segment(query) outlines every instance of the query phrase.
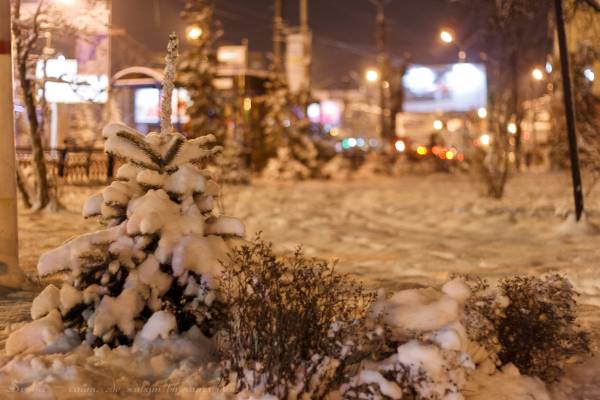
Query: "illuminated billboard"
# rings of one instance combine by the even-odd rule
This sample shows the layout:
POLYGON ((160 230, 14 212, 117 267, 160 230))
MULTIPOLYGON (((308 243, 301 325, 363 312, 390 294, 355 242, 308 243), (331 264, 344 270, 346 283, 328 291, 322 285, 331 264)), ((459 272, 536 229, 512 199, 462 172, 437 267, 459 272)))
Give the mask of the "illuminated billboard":
MULTIPOLYGON (((140 124, 158 124, 160 121, 160 89, 152 87, 137 88, 134 93, 134 122, 140 124)), ((178 88, 173 90, 172 103, 173 114, 171 119, 173 123, 186 123, 190 120, 186 112, 190 102, 189 93, 184 89, 178 88)))
POLYGON ((485 66, 481 64, 465 63, 432 66, 414 65, 408 69, 403 79, 405 94, 404 110, 408 112, 428 113, 435 112, 463 112, 477 109, 486 106, 487 98, 487 84, 485 66))

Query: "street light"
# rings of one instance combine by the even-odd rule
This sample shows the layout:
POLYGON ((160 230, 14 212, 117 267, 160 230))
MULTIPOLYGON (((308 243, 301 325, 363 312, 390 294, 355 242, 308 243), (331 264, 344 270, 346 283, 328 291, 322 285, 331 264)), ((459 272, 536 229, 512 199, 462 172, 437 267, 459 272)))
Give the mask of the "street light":
POLYGON ((185 33, 187 39, 191 41, 197 41, 201 37, 203 33, 203 29, 199 26, 195 24, 187 27, 185 33))
POLYGON ((541 68, 537 67, 533 69, 531 73, 533 79, 539 81, 543 80, 544 76, 544 74, 541 68))
POLYGON ((365 77, 368 82, 375 82, 379 80, 379 75, 378 71, 372 68, 371 68, 367 70, 365 74, 365 77))
POLYGON ((453 33, 450 31, 445 29, 440 32, 440 38, 444 43, 449 44, 453 43, 455 39, 453 33))
POLYGON ((466 52, 463 47, 463 43, 457 42, 455 33, 449 29, 442 29, 439 34, 439 37, 442 42, 447 45, 454 44, 458 49, 458 57, 460 62, 464 62, 466 59, 466 52))

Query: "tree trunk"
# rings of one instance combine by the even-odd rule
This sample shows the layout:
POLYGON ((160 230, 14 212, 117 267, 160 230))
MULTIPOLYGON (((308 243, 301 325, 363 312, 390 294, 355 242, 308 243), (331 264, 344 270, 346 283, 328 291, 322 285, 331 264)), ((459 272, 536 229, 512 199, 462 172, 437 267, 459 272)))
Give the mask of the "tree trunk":
POLYGON ((20 169, 17 164, 16 173, 17 187, 22 198, 23 204, 25 208, 30 209, 32 206, 29 193, 25 182, 20 169))
POLYGON ((50 198, 45 160, 42 141, 43 128, 39 122, 38 118, 33 89, 32 81, 27 78, 27 59, 18 60, 19 64, 18 67, 20 84, 22 89, 24 103, 27 113, 32 150, 32 165, 34 172, 34 176, 37 182, 34 203, 34 208, 38 210, 46 207, 50 203, 50 198))

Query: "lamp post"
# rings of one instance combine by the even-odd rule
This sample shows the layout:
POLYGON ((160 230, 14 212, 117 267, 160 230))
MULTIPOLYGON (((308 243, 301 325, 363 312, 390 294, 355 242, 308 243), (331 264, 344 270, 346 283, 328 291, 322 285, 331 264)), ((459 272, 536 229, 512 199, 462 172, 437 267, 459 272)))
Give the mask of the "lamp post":
POLYGON ((556 16, 557 34, 559 46, 563 92, 563 96, 567 125, 568 138, 571 168, 576 221, 579 221, 584 209, 581 174, 580 172, 578 154, 575 123, 575 119, 572 92, 569 69, 569 55, 567 45, 562 4, 562 0, 555 0, 555 10, 556 16))
POLYGON ((15 288, 22 287, 26 282, 26 278, 18 265, 18 245, 17 212, 15 154, 14 141, 13 121, 14 115, 13 100, 11 46, 10 15, 10 0, 0 0, 0 161, 0 178, 2 182, 0 186, 0 286, 15 288))

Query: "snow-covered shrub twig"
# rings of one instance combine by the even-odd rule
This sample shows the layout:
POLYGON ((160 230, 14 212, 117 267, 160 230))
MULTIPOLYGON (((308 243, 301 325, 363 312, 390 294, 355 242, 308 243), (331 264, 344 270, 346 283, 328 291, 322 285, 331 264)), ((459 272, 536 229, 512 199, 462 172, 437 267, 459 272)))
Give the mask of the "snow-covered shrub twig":
POLYGON ((333 265, 325 262, 305 258, 299 248, 290 258, 280 258, 273 253, 272 245, 257 238, 253 243, 237 248, 224 265, 220 286, 227 301, 229 317, 220 341, 220 347, 224 357, 224 375, 235 381, 236 391, 247 391, 255 393, 267 393, 283 398, 305 395, 314 398, 321 398, 342 382, 346 365, 363 358, 359 341, 373 296, 365 291, 361 285, 336 272, 333 265))
POLYGON ((496 320, 498 335, 501 345, 499 356, 503 363, 512 362, 522 373, 537 376, 548 382, 556 381, 562 374, 565 362, 576 355, 589 352, 589 336, 576 324, 576 294, 570 282, 563 276, 556 274, 541 278, 518 276, 504 279, 499 284, 502 294, 511 301, 504 311, 504 316, 496 320))

